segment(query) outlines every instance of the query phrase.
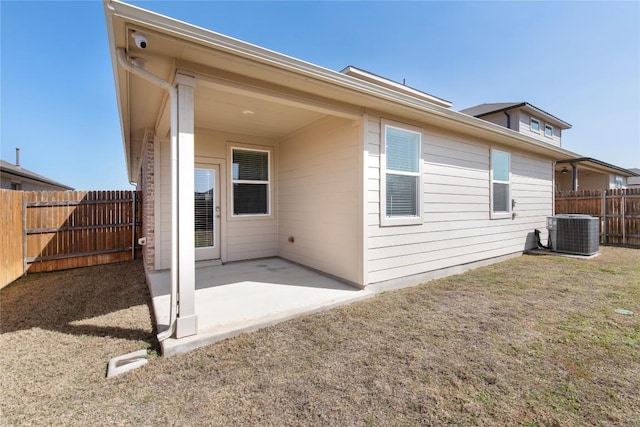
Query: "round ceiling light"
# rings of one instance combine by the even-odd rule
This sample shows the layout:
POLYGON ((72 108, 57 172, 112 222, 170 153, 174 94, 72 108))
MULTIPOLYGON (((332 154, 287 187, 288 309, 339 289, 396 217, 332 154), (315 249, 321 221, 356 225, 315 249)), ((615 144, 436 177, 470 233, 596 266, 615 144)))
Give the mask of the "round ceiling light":
POLYGON ((248 116, 253 116, 254 114, 255 113, 251 110, 244 110, 242 113, 243 115, 248 116))

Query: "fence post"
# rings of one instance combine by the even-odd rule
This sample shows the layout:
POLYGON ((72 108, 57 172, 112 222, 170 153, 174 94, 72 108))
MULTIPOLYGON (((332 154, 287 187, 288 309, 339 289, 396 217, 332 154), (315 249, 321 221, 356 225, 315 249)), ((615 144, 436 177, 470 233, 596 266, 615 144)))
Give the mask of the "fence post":
POLYGON ((23 268, 23 272, 22 276, 25 276, 27 273, 27 232, 26 234, 27 226, 27 216, 26 212, 27 208, 27 204, 26 197, 24 191, 22 193, 22 246, 23 268))
POLYGON ((603 191, 602 200, 602 204, 603 226, 603 239, 602 243, 605 244, 607 243, 607 219, 606 215, 607 207, 607 191, 605 190, 603 191))
POLYGON ((625 189, 621 190, 621 209, 622 231, 622 244, 626 246, 626 231, 625 210, 625 195, 626 191, 624 190, 625 189))
POLYGON ((136 220, 136 193, 137 192, 133 191, 131 192, 132 196, 132 250, 131 248, 132 254, 132 261, 135 260, 135 242, 136 220))

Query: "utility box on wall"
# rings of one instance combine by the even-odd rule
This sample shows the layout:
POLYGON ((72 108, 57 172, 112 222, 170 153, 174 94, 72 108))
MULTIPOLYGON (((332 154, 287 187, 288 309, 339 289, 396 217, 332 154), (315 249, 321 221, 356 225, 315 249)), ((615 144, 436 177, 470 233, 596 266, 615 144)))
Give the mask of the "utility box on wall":
POLYGON ((547 226, 551 243, 551 251, 582 255, 593 255, 599 251, 599 219, 588 215, 568 214, 562 214, 547 218, 547 226))

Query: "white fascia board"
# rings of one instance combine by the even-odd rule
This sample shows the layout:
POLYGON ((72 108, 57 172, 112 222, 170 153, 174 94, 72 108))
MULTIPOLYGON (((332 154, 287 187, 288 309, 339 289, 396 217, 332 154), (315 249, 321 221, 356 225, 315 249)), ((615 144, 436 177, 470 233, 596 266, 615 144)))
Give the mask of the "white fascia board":
POLYGON ((553 125, 563 130, 570 129, 571 125, 552 115, 530 104, 527 103, 521 108, 528 113, 536 116, 543 119, 547 124, 553 125))
POLYGON ((265 64, 284 71, 288 71, 308 78, 311 83, 313 80, 377 98, 387 102, 394 106, 400 106, 424 113, 428 113, 432 118, 449 122, 449 128, 452 121, 462 125, 467 133, 480 134, 485 138, 496 139, 506 145, 516 146, 527 151, 527 144, 531 150, 553 158, 566 157, 580 157, 577 154, 521 134, 498 125, 448 109, 390 89, 279 53, 199 27, 115 0, 105 0, 105 10, 127 21, 144 26, 174 37, 242 58, 265 64), (526 144, 523 148, 522 143, 526 144))
POLYGON ((369 81, 380 86, 385 86, 395 91, 407 93, 409 95, 426 100, 428 102, 432 102, 440 106, 448 108, 452 106, 452 103, 443 99, 413 88, 376 75, 372 73, 362 70, 352 66, 349 66, 341 71, 341 73, 369 81))

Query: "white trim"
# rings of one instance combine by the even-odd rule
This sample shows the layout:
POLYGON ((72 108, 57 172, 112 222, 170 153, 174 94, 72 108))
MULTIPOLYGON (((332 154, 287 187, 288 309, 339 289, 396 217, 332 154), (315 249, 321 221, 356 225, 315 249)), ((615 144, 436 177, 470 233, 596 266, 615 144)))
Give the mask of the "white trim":
POLYGON ((195 130, 194 126, 195 114, 195 79, 185 75, 183 79, 177 78, 177 117, 178 121, 177 132, 177 169, 179 173, 177 179, 177 186, 171 190, 177 192, 178 200, 177 209, 178 225, 178 313, 176 320, 175 338, 181 338, 197 334, 197 317, 195 305, 195 232, 194 177, 195 155, 195 130))
POLYGON ((511 162, 512 153, 510 152, 491 147, 490 152, 490 178, 489 182, 490 198, 490 203, 489 210, 491 219, 506 219, 511 218, 512 212, 511 199, 512 185, 511 162), (494 180, 493 175, 493 169, 494 163, 493 156, 493 152, 497 152, 507 154, 509 157, 508 167, 509 171, 509 181, 494 180), (493 208, 493 198, 494 194, 493 187, 494 183, 508 184, 507 207, 508 211, 499 211, 495 212, 493 208))
POLYGON ((548 138, 553 138, 553 126, 550 125, 546 123, 544 125, 544 136, 548 138), (549 135, 547 135, 547 129, 549 129, 551 130, 551 134, 549 135))
POLYGON ((229 184, 230 191, 229 204, 229 218, 234 219, 253 218, 251 219, 262 218, 273 218, 273 165, 273 150, 269 148, 257 148, 254 146, 237 143, 232 143, 229 148, 229 175, 230 179, 229 184), (234 180, 233 173, 233 150, 255 151, 267 153, 268 165, 268 181, 246 180, 234 180), (244 184, 267 184, 267 214, 234 214, 234 199, 233 186, 235 183, 244 184))
POLYGON ((360 130, 361 130, 360 139, 360 144, 362 144, 359 151, 359 169, 361 180, 359 193, 361 210, 360 219, 360 242, 361 247, 360 260, 361 287, 366 287, 368 284, 368 194, 368 168, 367 164, 369 156, 368 145, 367 139, 369 135, 369 116, 366 112, 362 114, 360 130))
MULTIPOLYGON (((203 261, 219 260, 221 256, 221 222, 222 224, 221 212, 217 212, 221 215, 216 218, 216 207, 221 207, 222 203, 221 194, 221 187, 220 178, 221 172, 219 164, 200 161, 198 160, 198 156, 195 157, 194 172, 197 170, 206 170, 213 171, 214 179, 214 186, 213 190, 214 194, 213 203, 213 213, 214 219, 213 232, 213 245, 211 246, 195 247, 195 255, 197 264, 203 261), (209 257, 207 258, 202 258, 202 253, 209 257)), ((194 182, 194 189, 195 187, 195 180, 194 182)))
POLYGON ((530 117, 530 130, 531 132, 539 134, 540 132, 540 120, 536 119, 537 118, 530 117), (537 123, 537 125, 538 129, 536 130, 533 129, 533 122, 537 123))
POLYGON ((434 103, 442 107, 449 108, 453 105, 451 102, 399 83, 363 70, 350 66, 349 66, 341 71, 341 73, 359 78, 376 84, 380 86, 389 88, 393 90, 407 94, 426 101, 434 103))
POLYGON ((422 173, 423 169, 423 152, 422 148, 423 130, 417 127, 381 118, 380 150, 380 226, 419 225, 423 223, 423 177, 422 173), (411 176, 418 177, 417 215, 404 217, 387 217, 386 212, 386 177, 388 173, 386 165, 386 136, 388 127, 411 133, 417 134, 419 138, 419 147, 418 172, 414 173, 399 171, 391 171, 392 175, 411 176))

